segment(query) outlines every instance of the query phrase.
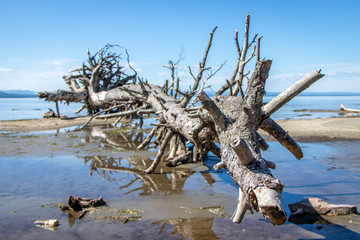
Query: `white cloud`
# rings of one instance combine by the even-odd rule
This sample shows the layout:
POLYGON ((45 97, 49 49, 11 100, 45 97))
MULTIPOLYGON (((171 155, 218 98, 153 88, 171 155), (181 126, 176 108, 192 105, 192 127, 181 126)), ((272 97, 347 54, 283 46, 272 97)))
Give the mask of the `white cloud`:
POLYGON ((279 73, 274 73, 269 75, 269 79, 271 79, 271 81, 284 82, 293 82, 301 79, 305 74, 301 73, 286 73, 283 72, 279 73))
POLYGON ((65 73, 62 71, 38 71, 40 70, 34 71, 26 71, 21 71, 5 72, 0 75, 0 83, 2 89, 17 90, 32 90, 36 91, 49 90, 55 90, 60 88, 67 89, 67 87, 62 77, 65 73))
POLYGON ((170 76, 171 75, 167 72, 158 72, 157 75, 161 77, 165 77, 165 78, 170 76))
POLYGON ((341 72, 331 72, 327 74, 326 75, 330 77, 345 78, 359 78, 360 76, 360 72, 343 72, 339 71, 341 72))
MULTIPOLYGON (((139 66, 139 64, 132 62, 130 62, 131 67, 134 68, 137 72, 141 72, 142 70, 139 66)), ((131 69, 129 67, 126 68, 131 69)))
POLYGON ((14 71, 14 69, 8 68, 4 68, 0 67, 0 72, 9 72, 14 71))
POLYGON ((181 71, 179 73, 178 71, 178 76, 181 77, 189 76, 187 75, 190 73, 181 71))
POLYGON ((306 74, 316 69, 321 69, 321 73, 325 74, 325 76, 314 84, 308 89, 305 91, 314 92, 360 92, 360 62, 351 62, 349 63, 332 63, 315 65, 299 66, 295 69, 293 68, 291 69, 272 71, 269 76, 269 80, 267 82, 267 91, 275 91, 273 92, 281 91, 285 89, 295 82, 299 80, 306 74))

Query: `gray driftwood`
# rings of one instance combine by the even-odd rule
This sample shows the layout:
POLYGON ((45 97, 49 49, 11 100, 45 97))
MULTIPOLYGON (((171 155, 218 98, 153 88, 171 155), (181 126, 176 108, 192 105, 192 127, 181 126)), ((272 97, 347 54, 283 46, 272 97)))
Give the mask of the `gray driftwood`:
POLYGON ((216 26, 212 31, 203 57, 196 74, 189 66, 189 73, 193 79, 193 86, 185 91, 180 88, 179 80, 175 74, 179 62, 170 61, 168 68, 171 72, 171 80, 165 82, 163 87, 151 84, 139 78, 127 59, 128 67, 133 70, 133 74, 126 74, 120 66, 120 56, 111 52, 114 46, 107 45, 94 55, 88 54, 87 63, 64 78, 71 91, 46 92, 40 93, 39 97, 49 101, 83 101, 90 113, 97 118, 110 118, 137 117, 142 124, 142 118, 150 114, 159 119, 149 135, 137 148, 143 149, 154 140, 159 146, 159 150, 152 165, 144 171, 151 174, 156 170, 157 164, 165 158, 167 165, 174 166, 188 162, 203 162, 210 151, 220 158, 220 162, 213 167, 218 170, 222 168, 226 169, 239 188, 238 206, 232 218, 234 222, 240 223, 247 209, 258 211, 275 226, 286 222, 286 215, 282 205, 282 192, 284 185, 270 173, 269 168, 275 168, 274 162, 263 159, 261 152, 270 147, 256 131, 261 128, 278 141, 298 159, 303 156, 300 146, 274 121, 269 117, 278 109, 323 76, 318 69, 310 73, 265 105, 262 103, 265 93, 265 84, 273 60, 260 60, 260 36, 249 40, 250 15, 246 15, 244 43, 241 49, 238 39, 238 33, 235 34, 235 44, 238 54, 238 61, 232 75, 218 90, 211 99, 205 92, 205 84, 220 68, 213 71, 206 64, 216 26), (256 59, 255 69, 247 82, 247 89, 243 91, 243 81, 249 74, 244 72, 245 67, 252 59, 256 59), (202 102, 200 109, 192 106, 198 101, 202 102), (223 95, 226 91, 230 92, 228 96, 223 95), (247 54, 248 49, 253 49, 251 53, 247 54))

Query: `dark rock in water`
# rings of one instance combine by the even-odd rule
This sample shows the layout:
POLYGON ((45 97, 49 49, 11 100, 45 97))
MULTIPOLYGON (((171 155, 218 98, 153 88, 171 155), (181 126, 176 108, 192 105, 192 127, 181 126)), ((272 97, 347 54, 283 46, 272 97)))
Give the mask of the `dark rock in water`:
POLYGON ((56 113, 51 109, 49 107, 49 111, 45 113, 44 114, 43 118, 53 118, 58 117, 56 113))
POLYGON ((342 205, 330 204, 319 198, 307 198, 295 203, 290 204, 288 205, 292 215, 311 214, 334 216, 352 214, 356 214, 357 210, 355 205, 342 205))
POLYGON ((69 209, 77 212, 80 211, 84 210, 86 208, 102 206, 106 204, 106 203, 101 196, 97 199, 81 198, 82 197, 69 196, 68 199, 68 205, 60 206, 61 210, 69 210, 69 209))
POLYGON ((321 230, 324 226, 321 224, 317 225, 316 226, 317 230, 321 230))

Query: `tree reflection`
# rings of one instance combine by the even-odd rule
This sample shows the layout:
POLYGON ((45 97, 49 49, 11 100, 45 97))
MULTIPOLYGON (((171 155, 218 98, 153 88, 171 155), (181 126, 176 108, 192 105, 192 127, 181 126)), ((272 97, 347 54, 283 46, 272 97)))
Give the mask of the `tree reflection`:
MULTIPOLYGON (((154 174, 146 174, 144 171, 152 164, 153 160, 149 156, 153 155, 150 149, 155 149, 156 145, 148 146, 145 151, 138 151, 136 147, 145 139, 147 133, 143 131, 137 131, 130 129, 123 131, 114 130, 104 127, 86 128, 87 135, 82 141, 89 142, 99 141, 105 147, 110 147, 125 152, 121 155, 133 155, 126 157, 102 156, 98 155, 94 156, 83 156, 84 162, 89 168, 89 176, 97 174, 107 181, 111 182, 118 181, 125 182, 119 188, 127 191, 123 194, 126 195, 136 192, 140 195, 150 195, 154 193, 177 194, 183 190, 186 181, 196 172, 187 167, 167 167, 163 162, 159 164, 154 174), (127 175, 124 179, 124 173, 131 174, 127 175)), ((196 218, 182 218, 162 220, 151 223, 151 225, 160 226, 158 237, 165 233, 162 231, 167 227, 173 226, 173 230, 171 234, 178 234, 183 239, 218 239, 212 228, 215 217, 198 217, 196 218)), ((209 172, 205 171, 200 173, 206 183, 211 187, 215 180, 209 172)))
MULTIPOLYGON (((152 160, 149 158, 145 158, 138 156, 127 157, 127 159, 117 158, 109 156, 86 156, 81 158, 83 158, 86 165, 89 165, 90 169, 89 175, 92 176, 95 172, 104 179, 110 182, 117 181, 118 174, 115 174, 118 172, 133 173, 134 179, 128 181, 127 183, 120 187, 120 189, 128 189, 125 195, 133 192, 140 191, 139 195, 148 195, 154 192, 176 193, 181 192, 186 180, 196 171, 193 171, 184 169, 179 171, 179 169, 162 166, 159 170, 160 174, 146 174, 143 170, 147 168, 151 164, 152 160), (140 188, 137 183, 136 182, 141 184, 140 188)), ((202 173, 208 180, 210 174, 206 173, 202 173)))
MULTIPOLYGON (((121 128, 121 129, 108 126, 97 126, 84 128, 83 132, 86 132, 86 136, 82 139, 84 143, 85 142, 92 142, 99 141, 103 147, 114 148, 119 151, 132 150, 136 150, 138 145, 144 140, 147 134, 147 130, 138 129, 130 128, 121 128)), ((156 146, 148 146, 145 150, 149 150, 149 148, 153 148, 156 146)))
POLYGON ((220 239, 216 235, 212 229, 214 218, 204 217, 200 218, 191 218, 185 219, 181 218, 165 220, 158 221, 151 223, 151 225, 162 224, 160 229, 157 235, 158 237, 162 235, 164 230, 167 225, 172 225, 174 229, 171 233, 173 235, 178 234, 181 238, 179 239, 220 239))

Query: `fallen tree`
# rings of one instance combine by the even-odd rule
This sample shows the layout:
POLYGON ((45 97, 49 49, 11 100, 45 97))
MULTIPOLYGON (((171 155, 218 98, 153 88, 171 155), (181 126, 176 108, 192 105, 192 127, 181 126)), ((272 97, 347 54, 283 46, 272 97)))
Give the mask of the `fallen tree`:
POLYGON ((71 91, 64 92, 39 92, 39 97, 49 101, 55 101, 59 99, 67 101, 83 101, 89 111, 95 118, 126 117, 139 117, 141 127, 143 117, 150 114, 156 116, 158 122, 137 149, 143 149, 154 139, 160 146, 153 162, 144 172, 149 174, 154 172, 163 155, 168 166, 175 166, 183 163, 204 161, 210 150, 222 160, 213 169, 225 168, 239 187, 238 206, 232 218, 234 222, 240 223, 247 209, 258 211, 275 226, 286 222, 286 215, 282 205, 281 195, 284 185, 270 173, 269 168, 275 168, 275 163, 262 158, 261 150, 265 151, 269 146, 257 132, 260 127, 276 139, 299 160, 303 155, 300 147, 270 116, 290 100, 323 76, 318 69, 313 71, 284 91, 267 104, 262 104, 265 93, 265 83, 273 60, 260 60, 260 39, 257 35, 249 42, 249 32, 250 16, 246 15, 245 30, 243 48, 240 47, 237 31, 235 35, 235 44, 238 54, 238 60, 231 78, 210 98, 204 91, 206 82, 219 71, 221 67, 213 71, 206 66, 207 59, 216 27, 211 32, 204 56, 199 65, 198 73, 194 74, 189 66, 189 72, 193 79, 193 86, 185 92, 179 87, 179 78, 175 79, 177 64, 170 61, 168 67, 171 72, 171 79, 165 83, 163 87, 149 83, 139 78, 127 57, 128 68, 134 72, 129 75, 124 73, 124 68, 119 65, 120 56, 111 52, 113 45, 107 45, 93 56, 88 51, 88 60, 81 68, 73 70, 70 75, 64 78, 71 91), (250 73, 244 74, 245 67, 253 58, 256 62, 254 71, 247 81, 246 92, 242 90, 243 81, 250 73), (201 102, 201 108, 193 107, 196 100, 201 102), (248 54, 250 47, 253 51, 248 54), (222 94, 229 92, 227 96, 222 94))

